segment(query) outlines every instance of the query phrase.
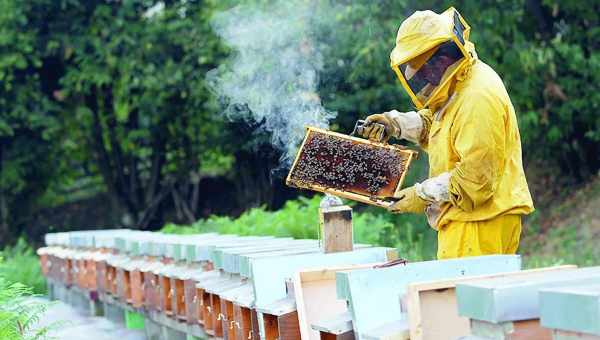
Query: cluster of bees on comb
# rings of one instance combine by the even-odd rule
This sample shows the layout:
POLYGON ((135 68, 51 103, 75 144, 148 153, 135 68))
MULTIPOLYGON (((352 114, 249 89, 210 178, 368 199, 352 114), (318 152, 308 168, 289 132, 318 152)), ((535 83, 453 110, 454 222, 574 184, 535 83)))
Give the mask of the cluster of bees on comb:
POLYGON ((373 196, 379 195, 381 190, 385 188, 393 181, 399 178, 405 168, 405 159, 402 154, 388 148, 378 148, 365 143, 358 143, 354 141, 322 133, 313 132, 307 140, 291 175, 291 180, 297 185, 303 187, 310 187, 310 185, 319 185, 323 187, 355 192, 373 196))

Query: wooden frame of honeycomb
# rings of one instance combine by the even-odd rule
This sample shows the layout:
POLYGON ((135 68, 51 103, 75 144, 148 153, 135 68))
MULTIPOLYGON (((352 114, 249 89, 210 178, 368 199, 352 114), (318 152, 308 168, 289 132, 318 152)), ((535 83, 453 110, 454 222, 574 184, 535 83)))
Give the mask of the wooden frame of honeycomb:
POLYGON ((407 171, 413 159, 417 156, 417 152, 398 145, 381 143, 313 127, 308 127, 306 135, 286 180, 286 184, 290 186, 322 192, 376 206, 387 207, 401 189, 407 171))

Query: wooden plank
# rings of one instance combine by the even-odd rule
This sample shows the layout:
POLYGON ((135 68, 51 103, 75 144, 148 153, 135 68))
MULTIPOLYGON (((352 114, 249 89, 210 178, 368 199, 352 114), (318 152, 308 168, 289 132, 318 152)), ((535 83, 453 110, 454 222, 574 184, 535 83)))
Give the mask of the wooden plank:
POLYGON ((328 320, 333 319, 342 314, 348 315, 349 320, 351 325, 351 318, 349 314, 344 314, 347 312, 346 301, 342 299, 338 299, 336 295, 336 288, 335 273, 339 271, 369 268, 379 263, 328 268, 320 268, 312 270, 300 271, 293 276, 293 280, 294 293, 300 326, 301 335, 303 340, 318 340, 321 333, 310 326, 323 320, 328 320))
POLYGON ((180 320, 186 320, 186 311, 185 300, 184 285, 184 281, 180 279, 176 278, 172 278, 171 282, 174 287, 174 293, 172 297, 173 299, 172 303, 175 315, 180 320))
POLYGON ((474 319, 497 323, 507 321, 539 319, 539 305, 538 292, 542 289, 570 286, 580 286, 594 284, 600 284, 600 267, 589 267, 578 269, 571 269, 567 276, 563 271, 544 273, 538 273, 530 275, 526 278, 509 276, 477 281, 472 283, 461 283, 456 286, 456 292, 458 299, 458 305, 459 315, 465 316, 474 319))
POLYGON ((322 239, 322 249, 324 253, 328 253, 349 251, 353 251, 353 239, 352 216, 352 208, 345 205, 341 206, 319 208, 319 213, 320 227, 322 239))
POLYGON ((298 320, 298 315, 296 311, 288 313, 278 316, 278 331, 280 340, 300 340, 301 336, 300 337, 300 332, 298 320))
POLYGON ((96 275, 96 281, 97 281, 96 285, 99 293, 105 293, 106 291, 107 283, 107 279, 106 274, 107 276, 106 267, 106 260, 102 260, 97 262, 96 267, 97 268, 96 275))
POLYGON ((233 340, 237 338, 236 334, 237 330, 234 319, 233 302, 225 300, 221 298, 221 308, 223 316, 222 321, 222 325, 224 332, 224 336, 223 336, 225 340, 233 340))
POLYGON ((185 310, 186 320, 188 324, 194 324, 198 323, 199 319, 197 311, 198 311, 197 303, 198 299, 196 286, 197 282, 193 279, 184 280, 184 288, 185 310))
POLYGON ((160 291, 159 298, 159 310, 168 315, 172 315, 172 309, 171 298, 173 291, 171 285, 170 278, 162 274, 158 276, 159 284, 158 290, 160 291))
POLYGON ((248 340, 257 340, 261 339, 260 334, 260 330, 258 316, 258 315, 256 311, 257 310, 251 309, 251 325, 252 323, 251 337, 252 338, 248 340))
POLYGON ((144 291, 143 276, 139 269, 135 269, 131 271, 131 292, 132 304, 135 308, 139 308, 143 307, 144 303, 144 291))
POLYGON ((277 340, 279 337, 279 329, 277 320, 277 316, 272 315, 268 314, 263 314, 262 319, 263 319, 264 339, 265 340, 277 340))
POLYGON ((235 340, 246 340, 252 338, 252 332, 251 313, 250 309, 234 304, 233 306, 234 314, 234 320, 236 323, 238 330, 236 331, 236 335, 235 340))
POLYGON ((455 288, 458 283, 471 282, 505 276, 514 276, 525 277, 536 273, 557 271, 573 269, 577 266, 560 266, 554 267, 488 275, 464 277, 447 280, 432 281, 409 284, 407 289, 406 300, 411 340, 441 340, 445 339, 452 340, 470 334, 470 323, 468 318, 458 315, 455 288))
POLYGON ((403 319, 404 317, 400 302, 406 292, 408 284, 413 283, 441 279, 515 271, 521 269, 521 258, 516 255, 491 255, 493 256, 472 257, 468 258, 419 262, 374 269, 361 269, 349 271, 341 271, 336 273, 336 288, 338 297, 347 301, 352 316, 355 335, 359 339, 363 339, 363 333, 403 319))
POLYGON ((600 285, 590 285, 588 286, 574 286, 548 289, 539 291, 541 324, 545 327, 559 330, 576 332, 591 335, 600 336, 600 285))

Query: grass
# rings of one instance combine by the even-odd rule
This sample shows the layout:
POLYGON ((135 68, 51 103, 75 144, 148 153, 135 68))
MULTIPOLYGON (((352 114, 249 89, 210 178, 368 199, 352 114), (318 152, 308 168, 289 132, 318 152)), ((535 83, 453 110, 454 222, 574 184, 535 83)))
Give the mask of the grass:
POLYGON ((46 288, 45 280, 41 272, 38 258, 32 248, 27 244, 25 240, 21 239, 13 246, 0 251, 0 256, 2 260, 0 263, 0 277, 12 283, 19 283, 32 289, 32 293, 37 294, 46 294, 46 288))
POLYGON ((600 249, 597 245, 600 241, 600 185, 600 177, 596 177, 584 186, 570 193, 560 200, 554 200, 538 206, 538 211, 528 218, 522 237, 522 242, 521 252, 524 256, 525 266, 529 268, 545 266, 556 264, 575 264, 581 266, 587 266, 600 265, 600 249))

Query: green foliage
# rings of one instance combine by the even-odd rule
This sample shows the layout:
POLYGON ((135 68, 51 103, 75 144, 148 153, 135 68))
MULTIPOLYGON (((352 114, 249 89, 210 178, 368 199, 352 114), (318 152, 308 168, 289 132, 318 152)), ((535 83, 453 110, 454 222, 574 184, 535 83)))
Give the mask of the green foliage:
POLYGON ((47 339, 49 330, 54 327, 34 327, 48 308, 48 304, 32 298, 32 289, 20 283, 11 283, 0 276, 0 338, 8 340, 36 340, 47 339))
MULTIPOLYGON (((319 230, 318 211, 320 201, 322 197, 318 195, 309 199, 302 197, 296 200, 289 200, 282 209, 275 211, 266 211, 264 207, 251 209, 245 212, 236 219, 224 216, 213 216, 207 219, 202 219, 191 225, 185 226, 180 226, 173 224, 166 225, 161 231, 166 233, 185 234, 190 234, 202 232, 216 232, 224 234, 251 235, 268 235, 282 237, 292 237, 300 239, 317 239, 319 230)), ((354 242, 399 248, 399 255, 412 261, 434 258, 435 252, 435 243, 424 243, 426 231, 421 230, 422 220, 413 217, 405 218, 399 226, 394 223, 395 218, 384 210, 379 209, 371 211, 354 211, 353 217, 354 242)))
POLYGON ((44 294, 46 291, 46 283, 39 264, 39 259, 33 250, 23 239, 19 239, 15 246, 6 248, 0 252, 1 261, 0 262, 0 277, 10 282, 22 284, 36 294, 44 294))
POLYGON ((0 339, 13 340, 38 340, 47 339, 49 331, 61 325, 57 322, 47 326, 42 327, 36 325, 48 308, 50 304, 36 297, 46 292, 46 284, 39 265, 39 259, 32 249, 23 239, 19 239, 15 246, 6 248, 0 252, 0 339))

